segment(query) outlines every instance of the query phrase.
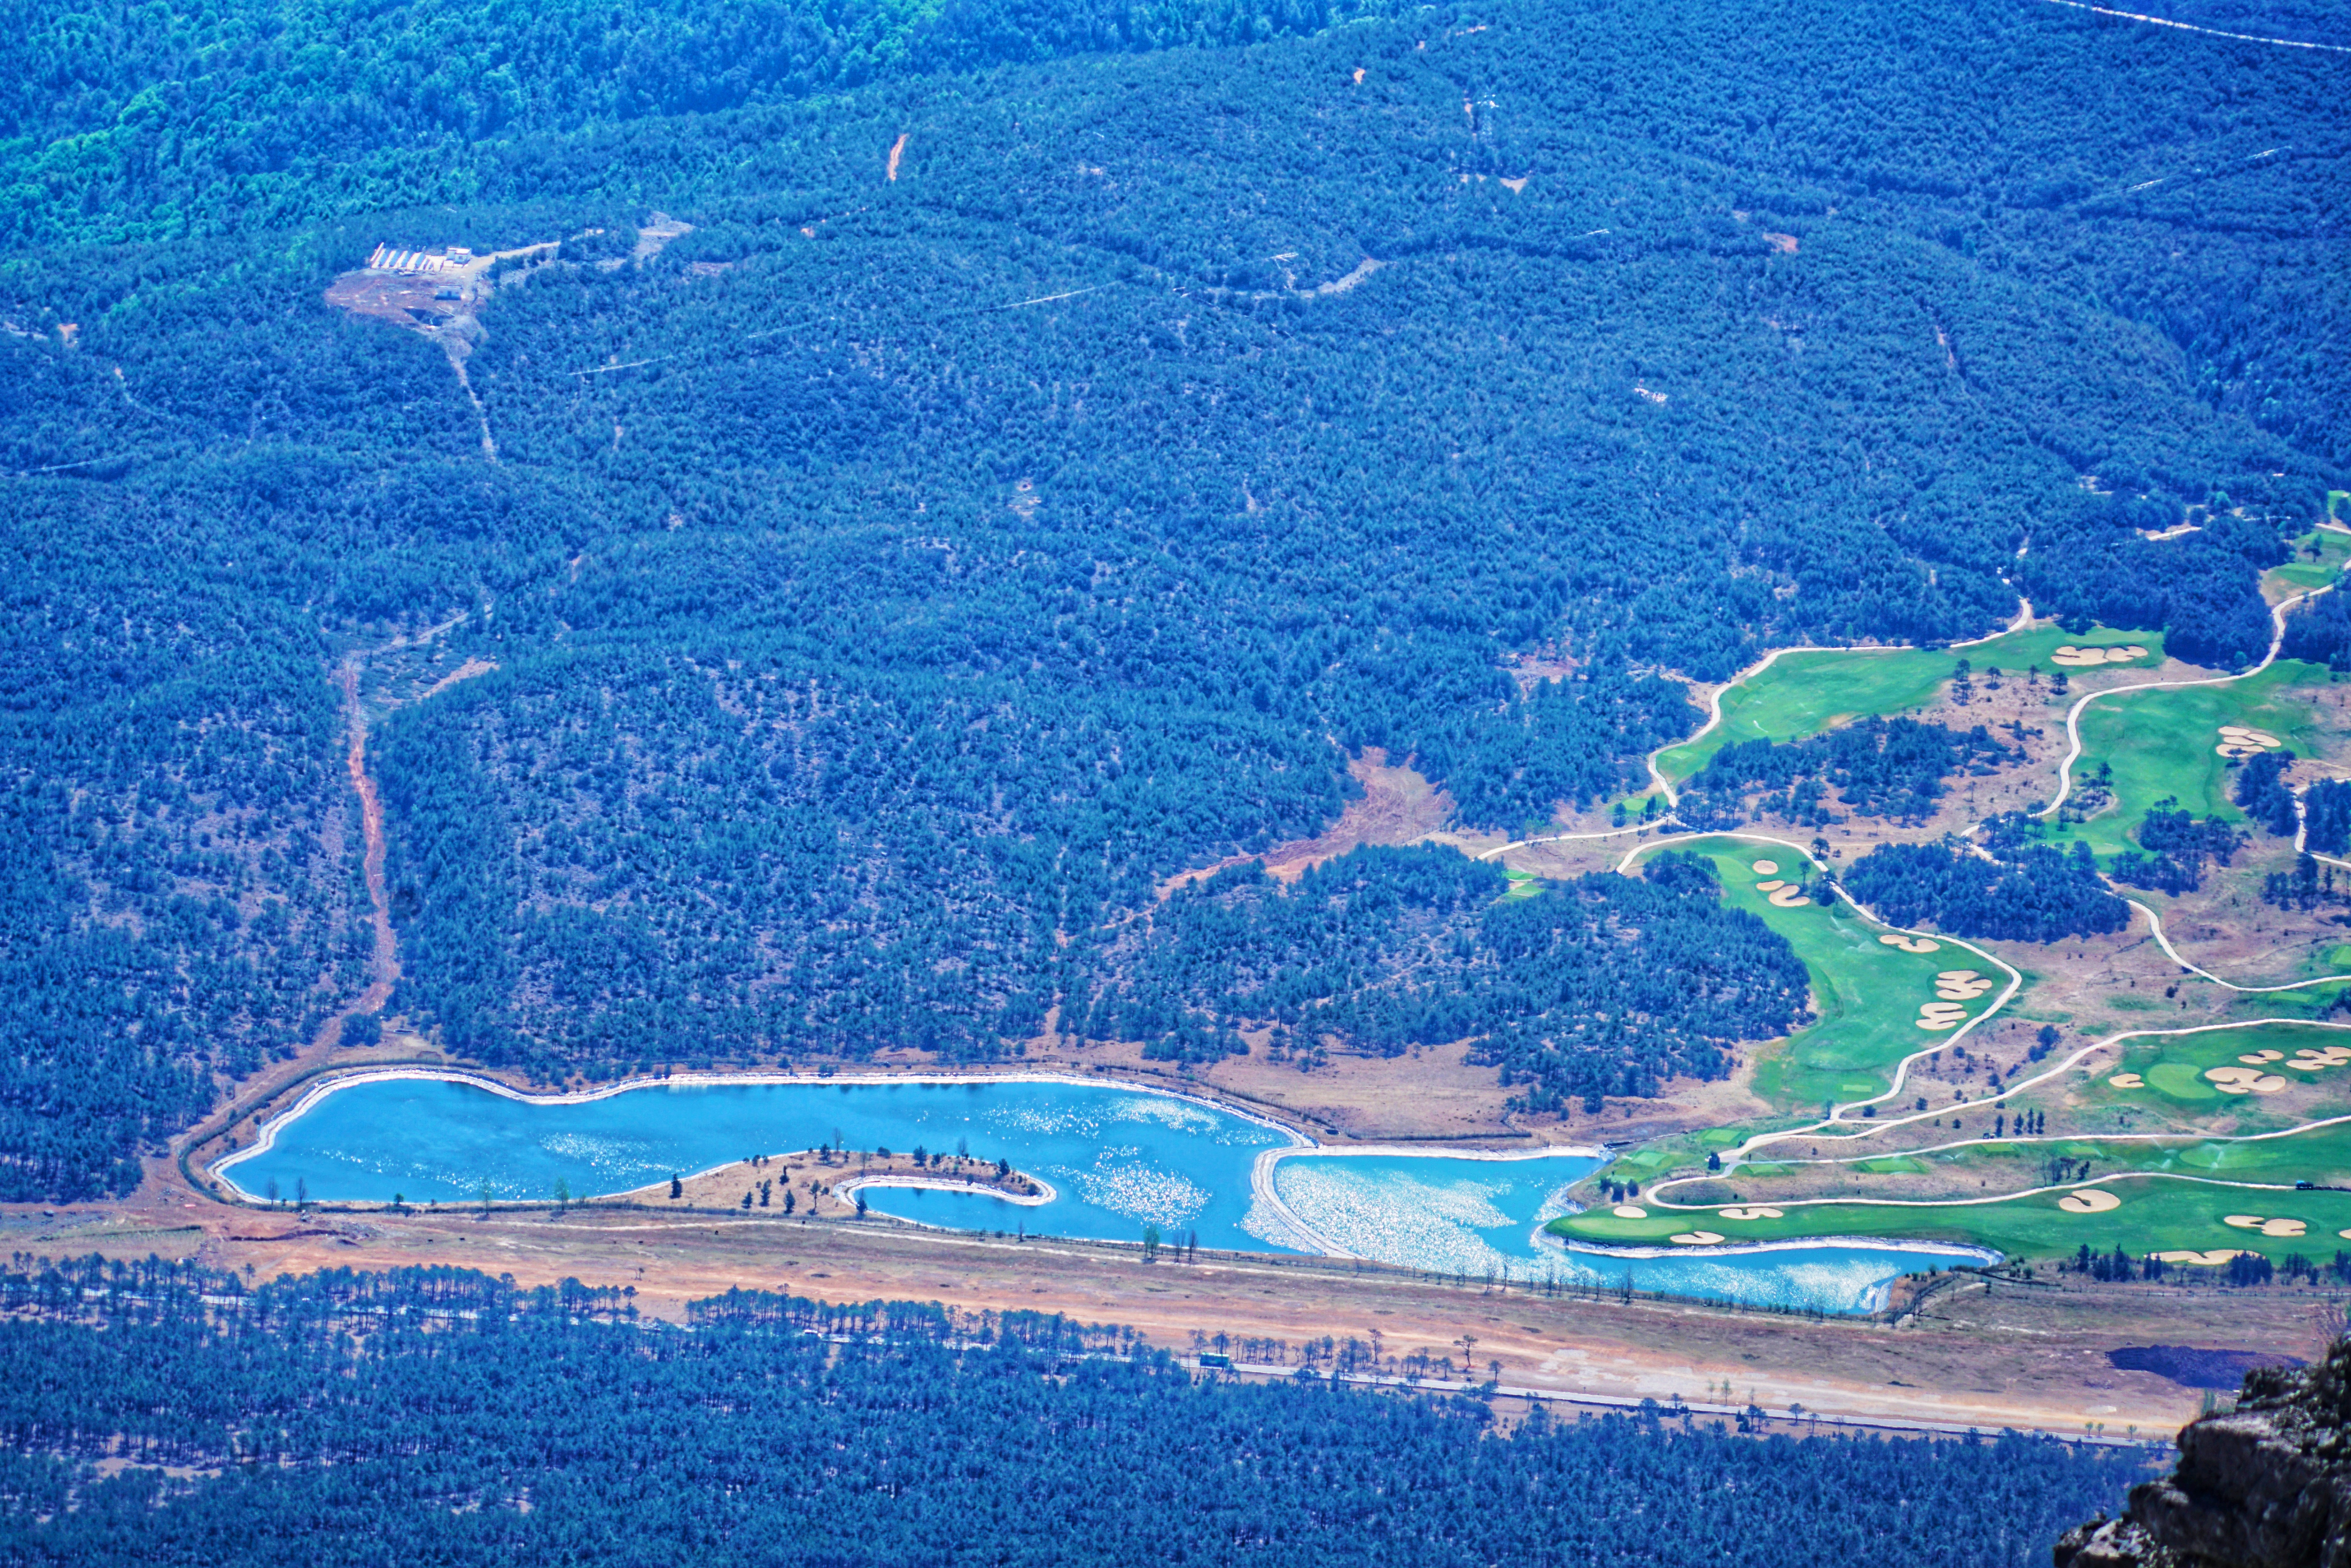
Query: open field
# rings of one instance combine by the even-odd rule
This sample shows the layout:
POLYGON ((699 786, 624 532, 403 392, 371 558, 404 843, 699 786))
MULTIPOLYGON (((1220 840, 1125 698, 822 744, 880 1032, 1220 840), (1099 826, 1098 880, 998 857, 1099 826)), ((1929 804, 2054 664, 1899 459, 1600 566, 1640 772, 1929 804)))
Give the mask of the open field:
MULTIPOLYGON (((2315 1060, 2305 1053, 2351 1046, 2351 1030, 2273 1025, 2130 1040, 2115 1056, 2104 1058, 2074 1094, 2085 1106, 2148 1124, 2143 1130, 2224 1130, 2239 1134, 2272 1132, 2329 1117, 2351 1114, 2351 1064, 2298 1068, 2291 1063, 2315 1060), (2259 1091, 2230 1092, 2209 1076, 2213 1071, 2261 1073, 2259 1091)), ((2343 1166, 2339 1176, 2351 1178, 2351 1166, 2343 1166)))
POLYGON ((1554 1224, 1559 1233, 1603 1242, 1650 1242, 1701 1228, 1740 1240, 1849 1235, 1955 1240, 1998 1248, 2012 1258, 2059 1256, 2085 1243, 2099 1251, 2255 1250, 2271 1257, 2327 1258, 2350 1227, 2351 1121, 2309 1125, 2351 1115, 2351 1030, 2272 1025, 2133 1040, 2006 1101, 2006 1114, 2044 1106, 2053 1132, 2044 1137, 1991 1137, 1982 1110, 1973 1113, 1974 1140, 1920 1120, 1859 1140, 1825 1134, 1771 1147, 1766 1161, 1665 1189, 1673 1204, 1729 1205, 1732 1212, 1674 1207, 1631 1218, 1602 1206, 1554 1224), (2064 1192, 2033 1189, 2089 1183, 2121 1201, 2068 1211, 2064 1192))
POLYGON ((2054 652, 2060 646, 2138 645, 2149 651, 2145 658, 2102 667, 2139 679, 2164 662, 2162 638, 2156 633, 2112 632, 2101 626, 2077 637, 2053 625, 2039 625, 1959 651, 1928 649, 1839 649, 1783 653, 1765 669, 1728 687, 1721 695, 1722 721, 1704 735, 1658 754, 1656 767, 1664 777, 1677 783, 1695 775, 1724 746, 1757 739, 1784 742, 1801 739, 1858 718, 1907 714, 1930 705, 1964 656, 1974 672, 2055 671, 2054 652))
POLYGON ((2262 589, 2273 604, 2285 597, 2334 583, 2351 561, 2351 537, 2327 529, 2315 529, 2294 541, 2295 559, 2263 574, 2262 589))

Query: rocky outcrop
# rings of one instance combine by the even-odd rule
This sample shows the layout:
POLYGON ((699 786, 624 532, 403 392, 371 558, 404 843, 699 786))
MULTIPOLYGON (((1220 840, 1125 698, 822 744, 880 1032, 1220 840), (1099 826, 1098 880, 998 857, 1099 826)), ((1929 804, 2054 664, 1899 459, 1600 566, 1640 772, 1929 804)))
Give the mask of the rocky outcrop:
POLYGON ((2351 1568, 2351 1341, 2338 1342, 2320 1364, 2306 1369, 2262 1368, 2249 1373, 2236 1410, 2189 1424, 2179 1437, 2179 1459, 2169 1476, 2134 1487, 2124 1518, 2080 1525, 2062 1538, 2054 1551, 2055 1568, 2351 1568))

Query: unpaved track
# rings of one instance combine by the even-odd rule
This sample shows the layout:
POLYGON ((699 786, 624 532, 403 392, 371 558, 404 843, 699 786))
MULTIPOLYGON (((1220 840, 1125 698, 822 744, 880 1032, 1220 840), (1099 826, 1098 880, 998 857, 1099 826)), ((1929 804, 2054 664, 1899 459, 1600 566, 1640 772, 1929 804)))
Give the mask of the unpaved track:
MULTIPOLYGON (((372 943, 370 985, 343 1015, 378 1012, 386 1005, 401 975, 395 936, 391 919, 385 873, 386 842, 381 798, 366 765, 367 720, 358 687, 362 661, 357 654, 345 659, 338 678, 343 695, 348 732, 347 768, 360 805, 364 844, 363 875, 370 900, 372 943)), ((331 1025, 340 1034, 340 1016, 331 1025)))
POLYGON ((146 1256, 168 1227, 188 1239, 167 1251, 266 1277, 331 1268, 466 1267, 511 1275, 525 1288, 572 1278, 634 1288, 640 1310, 674 1319, 688 1301, 742 1286, 841 1301, 928 1300, 970 1310, 1031 1309, 1134 1326, 1164 1348, 1188 1353, 1196 1332, 1286 1340, 1380 1336, 1388 1355, 1443 1352, 1471 1333, 1479 1375, 1497 1359, 1510 1385, 1620 1396, 1698 1399, 1728 1378, 1738 1400, 1858 1416, 2079 1434, 2087 1420, 2166 1431, 2194 1413, 2196 1396, 2147 1374, 2113 1372, 2103 1353, 2118 1345, 2165 1343, 2268 1345, 2306 1354, 2308 1301, 2283 1292, 2102 1287, 1964 1286, 1956 1306, 1947 1290, 1919 1324, 1898 1329, 1882 1319, 1819 1320, 1679 1303, 1507 1292, 1323 1260, 1204 1253, 1196 1264, 1142 1263, 1139 1249, 908 1229, 894 1226, 586 1207, 559 1218, 546 1211, 310 1214, 225 1207, 191 1195, 165 1166, 132 1201, 101 1210, 124 1239, 117 1244, 34 1210, 0 1211, 0 1245, 46 1254, 146 1256))

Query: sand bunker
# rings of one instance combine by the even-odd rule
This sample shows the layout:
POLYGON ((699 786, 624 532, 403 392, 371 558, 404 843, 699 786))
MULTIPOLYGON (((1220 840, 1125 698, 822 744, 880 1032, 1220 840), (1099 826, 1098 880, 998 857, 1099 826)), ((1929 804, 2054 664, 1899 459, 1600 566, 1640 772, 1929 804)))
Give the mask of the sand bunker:
POLYGON ((2248 1215, 2231 1215, 2223 1217, 2223 1223, 2233 1228, 2257 1230, 2266 1237, 2277 1239, 2292 1239, 2303 1237, 2306 1231, 2306 1222, 2301 1219, 2283 1217, 2268 1218, 2248 1215))
POLYGON ((1646 1210, 1638 1207, 1630 1205, 1622 1205, 1614 1207, 1612 1212, 1616 1218, 1627 1219, 1639 1219, 1647 1218, 1646 1210))
POLYGON ((1720 1244, 1725 1239, 1722 1235, 1710 1231, 1698 1230, 1672 1235, 1668 1239, 1675 1244, 1692 1246, 1708 1246, 1720 1244))
POLYGON ((2111 1086, 2121 1089, 2134 1089, 2144 1087, 2144 1079, 2137 1072, 2122 1072, 2110 1077, 2108 1082, 2111 1086))
POLYGON ((1881 936, 1878 939, 1882 944, 1915 954, 1924 954, 1938 951, 1939 944, 1929 938, 1907 936, 1899 935, 1889 934, 1881 936))
POLYGON ((1780 868, 1776 862, 1766 859, 1754 862, 1751 869, 1757 875, 1767 877, 1776 875, 1780 868))
POLYGON ((1759 891, 1769 894, 1782 889, 1788 885, 1784 881, 1774 879, 1759 882, 1756 885, 1759 891))
POLYGON ((2220 742, 2215 750, 2221 756, 2231 758, 2243 758, 2278 748, 2283 744, 2278 737, 2266 732, 2240 726, 2220 726, 2218 732, 2220 742))
POLYGON ((2294 1059, 2284 1061, 2283 1065, 2302 1071, 2314 1072, 2331 1067, 2351 1064, 2351 1048, 2335 1047, 2324 1050, 2304 1048, 2298 1051, 2294 1059))
POLYGON ((2279 1092, 2288 1086, 2291 1081, 2280 1075, 2263 1073, 2258 1068, 2223 1066, 2207 1070, 2203 1076, 2222 1092, 2235 1094, 2250 1093, 2265 1094, 2279 1092))
POLYGON ((2060 1197, 2058 1206, 2064 1211, 2078 1214, 2094 1214, 2108 1212, 2119 1207, 2121 1200, 2112 1193, 2097 1189, 2082 1189, 2060 1197))
POLYGON ((2053 663, 2064 667, 2089 667, 2113 664, 2126 664, 2147 656, 2148 649, 2142 644, 2089 646, 2062 645, 2054 650, 2052 656, 2053 663))
POLYGON ((1725 1219, 1743 1221, 1783 1218, 1783 1211, 1780 1208, 1764 1206, 1733 1207, 1721 1207, 1718 1213, 1725 1219))
POLYGON ((2175 1250, 2159 1252, 2154 1255, 2160 1260, 2167 1263, 2213 1267, 2223 1266, 2240 1255, 2251 1255, 2240 1249, 2230 1249, 2202 1251, 2189 1250, 2175 1250))
MULTIPOLYGON (((1966 1008, 1959 1003, 1978 998, 1989 986, 1989 981, 1971 988, 1964 982, 1938 977, 1937 988, 1937 1000, 1921 1004, 1916 1025, 1922 1030, 1939 1032, 1955 1027, 1966 1018, 1966 1008)), ((1975 975, 1974 971, 1945 971, 1943 976, 1975 975)))
POLYGON ((2283 1052, 2274 1050, 2265 1050, 2255 1052, 2241 1054, 2237 1059, 2240 1062, 2257 1066, 2283 1060, 2283 1052))
POLYGON ((1790 908, 1808 906, 1813 901, 1792 885, 1783 887, 1771 894, 1769 902, 1776 907, 1790 908))

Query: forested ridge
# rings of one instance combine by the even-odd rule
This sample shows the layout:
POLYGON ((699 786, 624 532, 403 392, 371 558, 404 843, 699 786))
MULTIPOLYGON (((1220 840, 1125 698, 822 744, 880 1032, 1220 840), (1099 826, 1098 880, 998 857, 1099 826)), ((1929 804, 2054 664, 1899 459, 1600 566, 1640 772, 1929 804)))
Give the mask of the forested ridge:
MULTIPOLYGON (((262 1052, 289 1049, 363 978, 332 671, 347 652, 463 614, 441 645, 498 670, 381 718, 375 736, 405 981, 392 1007, 465 1054, 549 1074, 924 1044, 957 1055, 1006 1052, 1053 1018, 1165 997, 1166 1050, 1201 1051, 1242 1020, 1126 936, 1168 875, 1318 831, 1347 803, 1346 759, 1378 746, 1445 787, 1466 825, 1517 831, 1643 787, 1642 756, 1698 721, 1673 672, 1715 681, 1786 642, 1959 639, 2001 624, 2024 593, 2044 612, 2165 631, 2170 652, 2221 666, 2258 658, 2269 631, 2253 575, 2345 481, 2343 301, 2325 285, 2346 185, 2331 60, 2036 6, 1507 0, 1389 17, 1344 10, 872 8, 260 6, 44 15, 0 41, 10 242, 0 272, 0 538, 29 583, 0 632, 12 906, 0 936, 0 1197, 99 1191, 262 1052), (505 270, 465 358, 479 420, 438 343, 327 307, 324 288, 382 243, 505 248, 596 229, 560 260, 505 270), (639 260, 628 246, 656 208, 695 226, 639 260)), ((1349 1023, 1375 1050, 1437 1027, 1409 968, 1419 915, 1397 915, 1349 1023)), ((1622 1092, 1704 1058, 1679 1024, 1538 1080, 1545 1096, 1622 1092)), ((1514 1074, 1573 1033, 1566 1002, 1510 1013, 1527 1045, 1491 1048, 1514 1074)), ((1583 888, 1527 902, 1548 916, 1658 893, 1583 888)), ((1899 769, 1867 799, 1899 816, 1925 803, 1899 769)))
POLYGON ((1247 1385, 1199 1376, 1126 1331, 1029 1313, 955 1314, 911 1301, 841 1304, 739 1292, 694 1304, 690 1327, 637 1321, 622 1292, 577 1283, 534 1291, 450 1269, 247 1281, 177 1265, 89 1262, 1 1276, 0 1554, 24 1564, 315 1562, 831 1563, 1411 1563, 1876 1564, 1891 1540, 1913 1541, 1957 1568, 2034 1563, 2063 1523, 2109 1504, 2145 1470, 2141 1454, 2013 1437, 1958 1440, 1748 1437, 1656 1409, 1599 1420, 1536 1414, 1504 1435, 1480 1401, 1355 1393, 1326 1380, 1247 1385))
POLYGON ((1076 977, 1060 1027, 1074 1039, 1147 1040, 1146 1053, 1208 1058, 1243 1048, 1236 1029, 1270 1024, 1275 1057, 1319 1051, 1322 1036, 1387 1055, 1468 1039, 1473 1060, 1498 1065, 1519 1109, 1556 1113, 1574 1102, 1597 1112, 1604 1095, 1654 1095, 1667 1076, 1725 1077, 1735 1042, 1779 1038, 1809 1019, 1808 973, 1789 945, 1750 913, 1724 908, 1711 863, 1694 856, 1659 854, 1638 878, 1597 873, 1504 899, 1501 870, 1442 849, 1363 850, 1309 871, 1287 892, 1249 864, 1180 890, 1098 962, 1117 978, 1098 987, 1076 977))

